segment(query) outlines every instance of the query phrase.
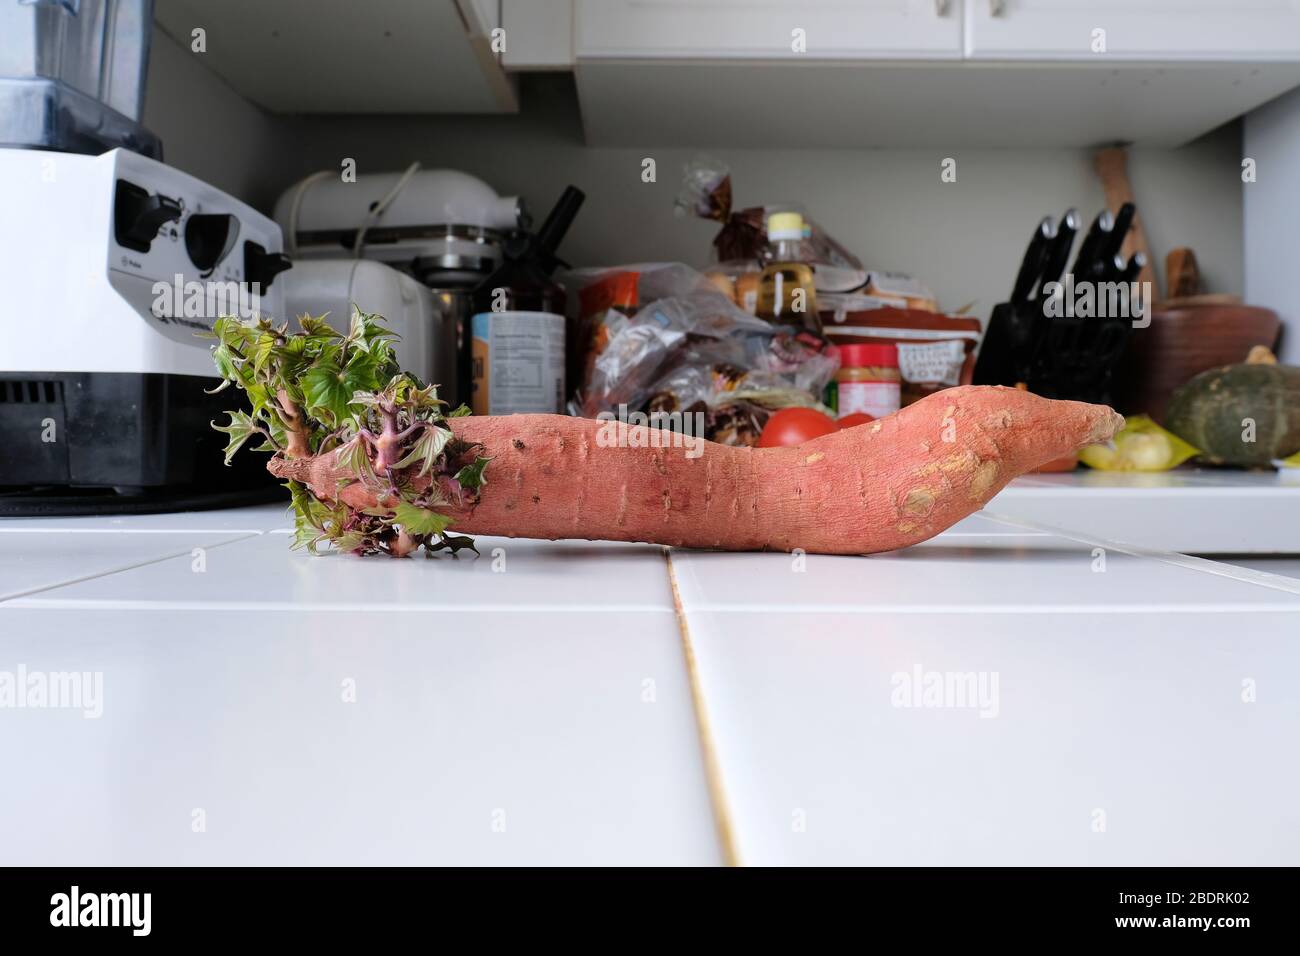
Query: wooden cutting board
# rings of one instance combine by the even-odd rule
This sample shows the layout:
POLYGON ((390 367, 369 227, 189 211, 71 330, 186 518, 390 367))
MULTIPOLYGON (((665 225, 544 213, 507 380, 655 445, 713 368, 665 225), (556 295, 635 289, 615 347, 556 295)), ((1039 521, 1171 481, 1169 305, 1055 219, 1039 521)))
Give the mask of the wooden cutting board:
MULTIPOLYGON (((1095 168, 1102 184, 1107 208, 1115 214, 1125 202, 1132 202, 1136 205, 1127 173, 1127 152, 1125 147, 1110 147, 1097 152, 1094 158, 1095 168)), ((1154 258, 1151 254, 1142 224, 1141 211, 1135 214, 1120 251, 1127 261, 1136 252, 1142 252, 1146 257, 1147 264, 1139 273, 1138 282, 1150 282, 1154 301, 1160 301, 1160 292, 1154 268, 1154 258)))

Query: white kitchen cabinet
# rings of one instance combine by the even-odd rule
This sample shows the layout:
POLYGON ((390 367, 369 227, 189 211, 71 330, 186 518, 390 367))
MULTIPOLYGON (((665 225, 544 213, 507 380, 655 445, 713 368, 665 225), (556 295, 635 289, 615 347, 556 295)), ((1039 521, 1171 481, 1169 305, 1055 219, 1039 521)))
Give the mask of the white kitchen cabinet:
POLYGON ((755 2, 751 0, 574 0, 577 57, 584 58, 757 59, 805 57, 812 59, 972 59, 1052 61, 1102 58, 1157 61, 1300 60, 1300 0, 820 0, 755 2), (807 43, 804 51, 793 49, 799 30, 807 43))
POLYGON ((393 0, 365 6, 345 0, 157 0, 156 20, 188 50, 194 29, 205 30, 206 49, 192 54, 253 103, 280 113, 496 113, 517 111, 516 72, 573 69, 587 145, 602 147, 791 147, 824 148, 989 146, 1008 147, 1084 147, 1117 140, 1148 146, 1179 146, 1300 85, 1300 0, 393 0), (506 30, 506 47, 498 55, 489 42, 498 25, 506 30), (1096 29, 1105 31, 1105 53, 1092 53, 1096 29))
POLYGON ((984 146, 1017 147, 1086 147, 1111 140, 1170 147, 1184 144, 1300 84, 1300 0, 874 0, 574 0, 574 69, 588 145, 612 147, 699 146, 705 136, 710 146, 826 148, 984 146), (792 51, 796 30, 805 30, 806 54, 792 51))
POLYGON ((580 58, 694 58, 749 59, 795 58, 844 60, 874 58, 958 59, 961 53, 961 0, 767 0, 575 0, 576 55, 580 58))
POLYGON ((986 60, 1149 60, 1153 61, 1300 60, 1300 0, 966 0, 965 53, 968 58, 986 60))
POLYGON ((244 97, 275 113, 504 113, 518 110, 515 86, 490 47, 491 31, 499 25, 498 0, 386 0, 382 4, 343 0, 156 0, 155 19, 164 31, 244 97))
POLYGON ((568 71, 573 66, 573 0, 502 0, 501 21, 506 33, 506 46, 501 59, 503 66, 510 71, 568 71))
POLYGON ((780 61, 758 66, 737 61, 699 61, 578 59, 575 74, 587 145, 602 147, 877 148, 1026 147, 1088 148, 1118 140, 1148 147, 1178 147, 1300 85, 1300 63, 1126 63, 1103 69, 1086 62, 1029 63, 1017 62, 780 61))

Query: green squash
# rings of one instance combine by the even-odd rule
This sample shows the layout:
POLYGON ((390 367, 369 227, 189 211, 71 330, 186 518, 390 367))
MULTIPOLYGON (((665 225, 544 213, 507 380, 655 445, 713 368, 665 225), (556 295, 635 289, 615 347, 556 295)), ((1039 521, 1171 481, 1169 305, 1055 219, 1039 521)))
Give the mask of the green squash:
POLYGON ((1209 370, 1197 375, 1175 392, 1167 408, 1164 425, 1172 432, 1202 451, 1201 458, 1212 463, 1248 466, 1264 466, 1300 451, 1300 368, 1280 365, 1243 363, 1209 370))

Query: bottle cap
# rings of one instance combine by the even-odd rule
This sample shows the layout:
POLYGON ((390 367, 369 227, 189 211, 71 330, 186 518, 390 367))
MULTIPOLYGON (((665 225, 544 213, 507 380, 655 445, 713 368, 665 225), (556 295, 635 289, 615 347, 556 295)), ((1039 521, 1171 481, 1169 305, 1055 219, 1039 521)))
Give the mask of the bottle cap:
POLYGON ((804 224, 801 214, 797 212, 783 212, 771 214, 767 222, 767 233, 770 241, 796 239, 802 239, 804 224))
POLYGON ((854 343, 840 345, 838 350, 841 366, 845 368, 880 367, 898 368, 899 363, 897 345, 885 343, 854 343))

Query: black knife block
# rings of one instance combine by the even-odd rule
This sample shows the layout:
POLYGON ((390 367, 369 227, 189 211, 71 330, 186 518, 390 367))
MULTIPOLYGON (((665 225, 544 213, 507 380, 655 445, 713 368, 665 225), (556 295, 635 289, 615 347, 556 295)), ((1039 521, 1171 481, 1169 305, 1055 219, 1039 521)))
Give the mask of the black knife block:
POLYGON ((1125 350, 1132 327, 1132 318, 1048 316, 1041 300, 1022 303, 1000 302, 992 312, 973 374, 973 384, 1013 386, 1023 381, 1031 392, 1044 397, 1110 404, 1115 370, 1125 350))

